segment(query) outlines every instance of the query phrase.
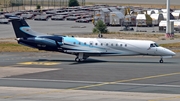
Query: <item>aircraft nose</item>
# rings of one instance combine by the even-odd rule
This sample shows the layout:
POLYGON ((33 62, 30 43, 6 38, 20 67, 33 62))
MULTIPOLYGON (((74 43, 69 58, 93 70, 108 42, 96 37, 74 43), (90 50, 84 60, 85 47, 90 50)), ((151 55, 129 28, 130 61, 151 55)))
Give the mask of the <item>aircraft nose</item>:
POLYGON ((171 51, 172 56, 175 56, 177 54, 175 52, 171 51))
POLYGON ((167 54, 172 55, 170 56, 175 56, 176 54, 176 53, 168 49, 165 49, 167 54))

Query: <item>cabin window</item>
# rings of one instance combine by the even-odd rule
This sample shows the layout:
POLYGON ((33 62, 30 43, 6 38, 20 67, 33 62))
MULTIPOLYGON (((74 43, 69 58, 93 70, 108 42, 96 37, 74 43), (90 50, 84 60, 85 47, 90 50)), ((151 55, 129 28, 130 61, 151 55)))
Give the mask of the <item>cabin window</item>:
POLYGON ((122 44, 119 45, 122 47, 122 44))
POLYGON ((76 44, 76 42, 72 43, 75 44, 76 44))
POLYGON ((106 43, 106 46, 108 46, 108 43, 106 43))
POLYGON ((95 43, 95 45, 98 45, 98 43, 95 43))
POLYGON ((81 45, 81 42, 79 42, 79 45, 81 45))
POLYGON ((84 45, 86 45, 86 42, 84 42, 84 45))
POLYGON ((93 45, 93 43, 90 43, 90 45, 93 45))
POLYGON ((125 44, 125 47, 127 47, 127 44, 125 44))
POLYGON ((113 46, 113 44, 110 45, 113 46))
POLYGON ((101 43, 101 46, 103 46, 103 43, 101 43))
POLYGON ((115 45, 118 46, 118 44, 115 45))

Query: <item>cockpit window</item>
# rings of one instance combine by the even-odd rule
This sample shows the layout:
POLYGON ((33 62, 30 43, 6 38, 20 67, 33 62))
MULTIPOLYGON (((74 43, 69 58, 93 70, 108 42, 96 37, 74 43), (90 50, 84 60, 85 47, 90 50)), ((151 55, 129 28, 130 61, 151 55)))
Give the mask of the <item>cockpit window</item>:
POLYGON ((151 45, 150 43, 150 47, 159 47, 156 43, 152 43, 151 45))
POLYGON ((155 45, 154 44, 150 44, 150 47, 155 47, 155 45))

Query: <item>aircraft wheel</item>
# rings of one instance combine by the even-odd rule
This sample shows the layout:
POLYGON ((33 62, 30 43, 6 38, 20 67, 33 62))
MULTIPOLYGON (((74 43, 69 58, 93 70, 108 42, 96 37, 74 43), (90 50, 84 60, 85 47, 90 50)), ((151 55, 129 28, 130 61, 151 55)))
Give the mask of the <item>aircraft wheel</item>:
POLYGON ((84 61, 84 59, 78 59, 78 62, 80 62, 84 61))
POLYGON ((77 56, 75 59, 76 62, 81 62, 85 60, 83 59, 79 59, 77 56))
POLYGON ((76 62, 79 62, 79 60, 77 56, 75 59, 76 62))
POLYGON ((89 57, 85 57, 84 59, 83 57, 83 61, 87 59, 89 57))
POLYGON ((164 61, 162 59, 158 62, 163 63, 164 61))

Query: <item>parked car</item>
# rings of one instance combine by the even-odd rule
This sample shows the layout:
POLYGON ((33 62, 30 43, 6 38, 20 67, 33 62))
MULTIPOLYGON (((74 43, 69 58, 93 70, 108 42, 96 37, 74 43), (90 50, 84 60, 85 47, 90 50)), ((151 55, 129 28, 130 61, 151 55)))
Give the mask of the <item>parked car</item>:
POLYGON ((89 23, 89 21, 85 19, 77 19, 76 22, 83 23, 89 23))
POLYGON ((13 13, 7 13, 3 16, 5 16, 5 18, 16 17, 18 16, 13 13))
POLYGON ((65 12, 61 13, 57 13, 54 15, 61 15, 65 17, 65 18, 69 16, 69 12, 65 12))
POLYGON ((8 13, 4 14, 5 18, 13 17, 17 17, 21 15, 23 13, 21 12, 14 12, 12 13, 8 13))
POLYGON ((66 20, 70 20, 74 21, 81 18, 80 16, 70 16, 66 18, 66 20))
POLYGON ((67 15, 54 15, 56 16, 53 16, 52 15, 51 20, 65 20, 66 16, 67 15))
POLYGON ((32 19, 36 16, 34 14, 30 14, 26 13, 28 14, 21 14, 21 17, 25 19, 32 19))
POLYGON ((0 24, 9 24, 9 19, 1 18, 0 20, 0 24))
POLYGON ((40 15, 36 15, 34 19, 34 20, 47 21, 49 19, 48 15, 44 14, 40 15))

